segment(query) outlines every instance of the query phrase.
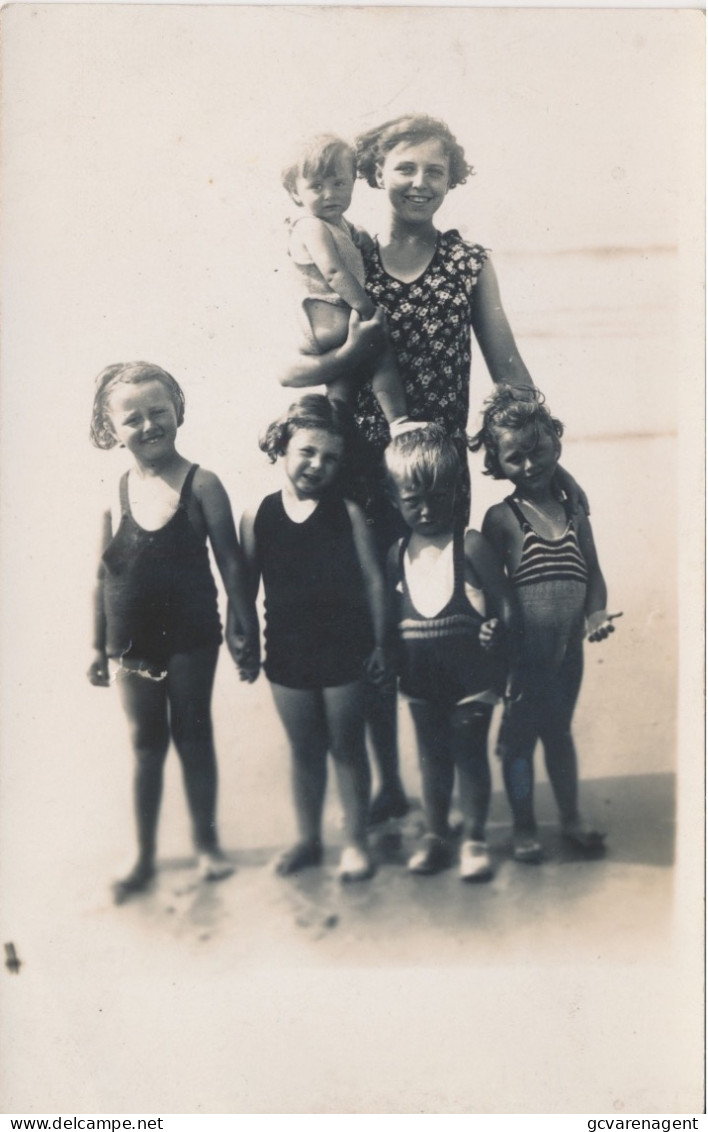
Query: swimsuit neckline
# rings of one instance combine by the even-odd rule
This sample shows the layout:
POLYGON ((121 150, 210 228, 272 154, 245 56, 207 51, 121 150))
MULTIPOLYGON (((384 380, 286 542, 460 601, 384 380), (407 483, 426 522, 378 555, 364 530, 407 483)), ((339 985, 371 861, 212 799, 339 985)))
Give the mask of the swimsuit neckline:
POLYGON ((128 487, 130 472, 130 468, 125 474, 125 511, 128 515, 136 527, 143 533, 147 535, 154 535, 166 529, 170 524, 174 522, 180 512, 185 509, 184 504, 185 487, 196 469, 197 465, 192 464, 188 469, 180 491, 178 503, 175 510, 165 523, 156 528, 147 528, 138 522, 134 515, 130 502, 128 491, 128 487))

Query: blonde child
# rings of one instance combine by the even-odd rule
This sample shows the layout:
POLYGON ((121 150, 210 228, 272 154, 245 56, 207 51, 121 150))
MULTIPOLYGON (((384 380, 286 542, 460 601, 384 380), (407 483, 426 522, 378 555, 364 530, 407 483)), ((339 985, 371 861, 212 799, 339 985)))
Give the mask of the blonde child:
POLYGON ((217 773, 210 707, 218 650, 222 638, 215 583, 210 569, 207 546, 210 542, 230 602, 238 609, 241 637, 227 631, 226 640, 231 653, 251 679, 259 649, 257 616, 248 589, 228 496, 216 475, 186 460, 175 448, 177 432, 184 419, 184 396, 176 380, 157 365, 138 362, 108 366, 97 378, 91 426, 91 439, 98 448, 125 447, 134 461, 121 478, 114 502, 103 514, 100 563, 94 602, 94 656, 87 674, 92 685, 110 685, 109 659, 115 663, 115 677, 130 730, 135 759, 134 802, 139 856, 132 870, 112 886, 117 903, 147 888, 155 874, 156 837, 165 759, 172 739, 181 762, 201 878, 216 881, 234 871, 221 850, 215 824, 217 773))
MULTIPOLYGON (((345 218, 344 214, 350 206, 356 174, 356 161, 353 148, 337 136, 325 134, 313 137, 303 144, 297 157, 282 173, 282 182, 297 210, 289 222, 289 257, 295 268, 295 278, 301 293, 299 320, 304 339, 301 353, 318 355, 340 346, 347 340, 351 313, 355 311, 360 319, 367 320, 374 316, 375 308, 364 287, 365 273, 361 248, 370 243, 369 237, 345 218)), ((389 343, 370 371, 372 389, 386 420, 394 431, 407 422, 406 404, 393 349, 389 343)), ((357 382, 343 379, 329 384, 328 395, 352 403, 356 394, 357 382)))
POLYGON ((491 617, 501 622, 509 653, 514 653, 518 626, 512 594, 494 552, 478 531, 466 530, 455 516, 455 497, 460 484, 460 461, 455 444, 438 424, 394 438, 383 456, 391 496, 409 531, 389 553, 389 587, 397 625, 400 689, 408 699, 417 737, 427 829, 421 846, 408 862, 411 873, 432 875, 453 863, 453 841, 448 821, 456 770, 464 828, 459 867, 462 881, 488 881, 493 873, 485 834, 492 786, 486 744, 493 707, 505 685, 505 662, 499 649, 485 647, 480 638, 483 624, 491 617))
POLYGON ((253 597, 263 579, 265 602, 265 670, 291 748, 293 790, 299 840, 276 863, 280 875, 289 875, 322 862, 321 824, 326 784, 328 750, 334 759, 344 816, 345 842, 338 871, 342 881, 364 880, 372 875, 373 867, 367 846, 366 823, 370 789, 370 775, 364 739, 363 683, 365 679, 382 680, 385 669, 383 642, 385 628, 384 583, 361 509, 338 494, 337 485, 354 427, 348 409, 340 402, 315 394, 303 397, 269 427, 260 445, 272 461, 282 458, 286 478, 282 490, 265 497, 255 513, 245 513, 241 527, 242 544, 249 564, 253 597))
POLYGON ((486 474, 512 482, 514 493, 488 510, 481 530, 499 555, 520 604, 523 626, 523 678, 520 698, 506 703, 499 744, 505 783, 514 821, 514 856, 519 862, 537 863, 542 857, 533 807, 533 753, 538 738, 543 742, 547 772, 557 801, 563 835, 582 853, 595 854, 603 851, 603 835, 585 825, 578 808, 578 768, 571 723, 581 684, 583 668, 583 638, 598 642, 614 631, 612 614, 607 613, 607 592, 587 515, 580 509, 573 511, 557 475, 563 424, 551 415, 540 392, 500 385, 485 403, 482 427, 470 444, 473 450, 484 449, 486 474))

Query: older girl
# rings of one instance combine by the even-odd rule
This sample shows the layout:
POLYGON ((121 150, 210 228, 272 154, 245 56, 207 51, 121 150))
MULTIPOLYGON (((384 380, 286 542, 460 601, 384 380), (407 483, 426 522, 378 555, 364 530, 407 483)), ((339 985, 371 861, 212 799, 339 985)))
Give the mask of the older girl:
POLYGON ((238 611, 240 636, 227 632, 228 649, 250 680, 258 665, 258 623, 254 604, 248 596, 244 565, 226 492, 217 476, 182 457, 174 445, 184 417, 184 396, 176 380, 159 366, 137 362, 109 366, 97 377, 90 437, 98 448, 125 447, 134 461, 121 478, 114 500, 102 517, 101 554, 95 600, 94 656, 87 674, 92 685, 109 686, 111 659, 130 729, 135 758, 134 802, 139 855, 131 871, 113 885, 116 903, 147 888, 155 872, 156 838, 165 759, 172 739, 181 761, 201 877, 212 881, 227 876, 234 870, 220 848, 216 827, 217 772, 210 704, 221 634, 216 591, 206 546, 209 540, 230 602, 238 611))

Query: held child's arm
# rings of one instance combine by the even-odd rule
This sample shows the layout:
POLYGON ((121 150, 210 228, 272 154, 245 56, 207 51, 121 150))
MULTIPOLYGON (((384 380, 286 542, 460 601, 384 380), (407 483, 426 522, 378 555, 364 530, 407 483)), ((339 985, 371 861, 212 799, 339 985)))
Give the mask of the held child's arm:
POLYGON ((501 565, 499 557, 490 542, 479 532, 471 530, 465 534, 465 559, 466 571, 470 581, 483 590, 490 612, 500 620, 504 628, 507 649, 512 670, 518 667, 522 634, 520 614, 515 596, 501 565))
POLYGON ((106 510, 102 517, 99 562, 96 583, 93 593, 93 658, 86 675, 93 686, 109 687, 110 680, 106 650, 106 622, 104 602, 104 567, 102 559, 102 555, 112 539, 112 523, 110 510, 106 510))
POLYGON ((368 380, 387 344, 386 319, 383 311, 378 307, 371 318, 362 320, 356 310, 352 310, 349 322, 349 333, 346 341, 343 345, 321 355, 298 355, 294 361, 289 360, 283 368, 279 381, 284 387, 305 388, 346 380, 361 384, 368 380))
POLYGON ((344 301, 347 305, 358 312, 362 318, 367 319, 373 315, 375 306, 363 287, 341 259, 338 250, 326 223, 315 217, 306 217, 298 222, 298 235, 307 252, 327 283, 344 301))
POLYGON ((230 653, 240 669, 248 668, 259 659, 259 628, 255 604, 250 594, 246 561, 237 537, 229 498, 220 480, 212 473, 199 468, 195 480, 195 495, 201 507, 209 538, 228 599, 229 608, 234 610, 240 629, 239 634, 233 633, 233 619, 227 616, 226 641, 230 653))
POLYGON ((594 642, 606 639, 614 630, 612 620, 619 615, 607 613, 607 587, 599 563, 591 526, 587 516, 581 512, 576 521, 579 544, 588 569, 588 583, 585 609, 588 640, 594 642))
POLYGON ((385 678, 387 667, 385 648, 387 628, 387 607, 384 577, 378 562, 373 538, 368 528, 362 511, 357 505, 347 500, 346 505, 350 518, 355 548, 364 580, 374 633, 375 647, 367 663, 367 670, 370 680, 375 683, 381 683, 385 678))
MULTIPOLYGON (((245 562, 248 592, 250 597, 254 604, 257 597, 260 583, 260 568, 258 562, 257 548, 255 534, 255 513, 248 509, 242 516, 239 529, 240 543, 245 562)), ((250 664, 240 663, 239 668, 242 679, 252 683, 257 677, 260 670, 260 635, 258 641, 258 650, 250 664)), ((227 612, 227 630, 237 637, 242 636, 242 630, 238 620, 237 614, 232 604, 229 604, 227 612)))
POLYGON ((520 355, 507 317, 502 305, 499 287, 494 267, 491 260, 487 260, 477 279, 473 295, 472 314, 472 326, 493 382, 519 387, 533 387, 533 381, 520 355))

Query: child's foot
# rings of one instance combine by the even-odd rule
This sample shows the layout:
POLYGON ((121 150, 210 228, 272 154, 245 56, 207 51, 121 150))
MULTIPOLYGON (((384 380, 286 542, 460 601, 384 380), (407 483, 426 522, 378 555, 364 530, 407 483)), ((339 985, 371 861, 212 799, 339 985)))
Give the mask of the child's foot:
POLYGON ((367 852, 361 847, 357 845, 352 845, 344 848, 337 871, 339 879, 344 883, 361 881, 366 880, 373 876, 375 869, 372 861, 367 852))
POLYGON ((467 840, 461 845, 459 871, 461 879, 466 882, 484 882, 490 880, 493 874, 488 849, 486 842, 467 840))
POLYGON ((562 828, 562 836, 567 842, 586 856, 599 856, 605 853, 605 835, 589 828, 582 822, 565 825, 562 828))
POLYGON ((543 848, 534 834, 514 834, 514 840, 513 856, 515 861, 525 864, 537 864, 541 862, 543 858, 543 848))
POLYGON ((369 826, 381 824, 390 819, 405 817, 409 811, 410 806, 402 787, 400 784, 393 789, 382 789, 372 802, 369 809, 368 820, 369 826))
POLYGON ((295 875, 305 868, 319 865, 322 861, 323 852, 321 842, 317 840, 299 842, 280 856, 275 863, 275 870, 278 875, 283 876, 295 875))
POLYGON ((424 835, 420 848, 408 861, 408 871, 417 875, 433 875, 449 867, 452 863, 452 855, 449 843, 444 839, 434 834, 429 833, 424 835))
POLYGON ((213 882, 225 879, 235 873, 235 867, 220 850, 212 850, 198 853, 198 875, 200 880, 213 882))
POLYGON ((138 862, 126 876, 114 882, 112 888, 114 903, 120 905, 132 896, 144 892, 150 885, 154 877, 155 871, 153 863, 138 862))

